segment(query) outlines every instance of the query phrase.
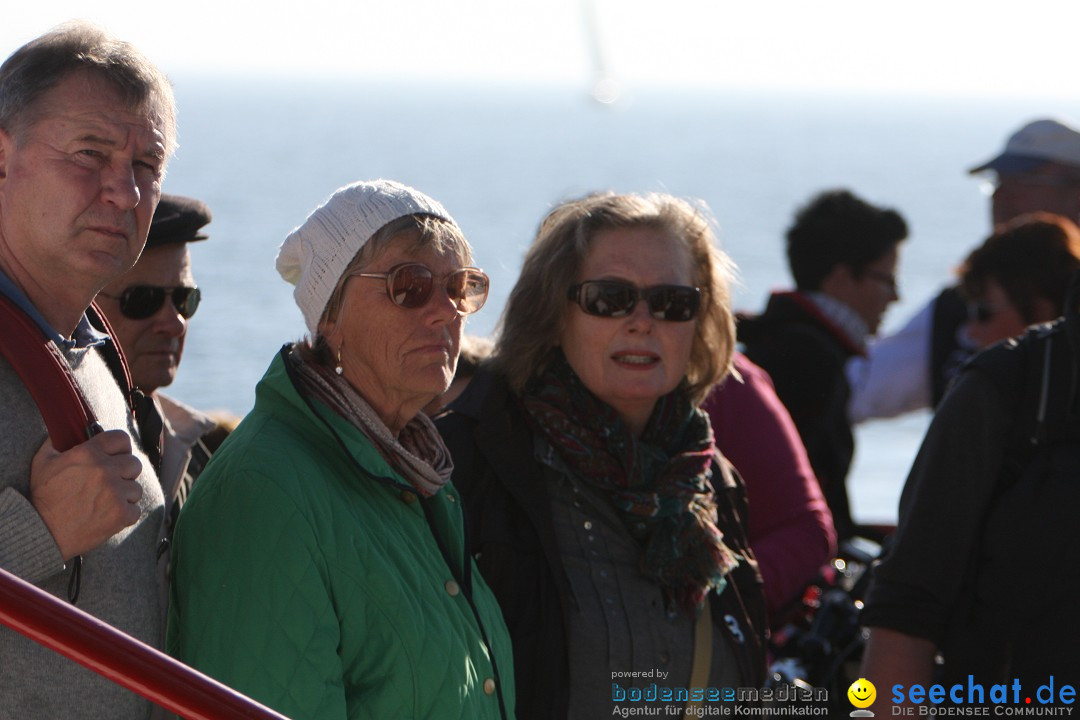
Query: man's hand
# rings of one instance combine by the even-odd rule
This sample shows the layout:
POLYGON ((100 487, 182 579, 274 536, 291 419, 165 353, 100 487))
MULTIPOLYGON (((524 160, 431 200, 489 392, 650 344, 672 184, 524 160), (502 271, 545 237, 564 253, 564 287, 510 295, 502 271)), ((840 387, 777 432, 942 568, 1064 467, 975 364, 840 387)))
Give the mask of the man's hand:
POLYGON ((66 561, 90 551, 124 528, 133 525, 140 517, 139 501, 143 490, 136 480, 141 473, 142 463, 132 452, 131 438, 123 430, 108 430, 92 437, 86 442, 60 454, 47 438, 32 460, 29 488, 30 501, 45 522, 66 561))

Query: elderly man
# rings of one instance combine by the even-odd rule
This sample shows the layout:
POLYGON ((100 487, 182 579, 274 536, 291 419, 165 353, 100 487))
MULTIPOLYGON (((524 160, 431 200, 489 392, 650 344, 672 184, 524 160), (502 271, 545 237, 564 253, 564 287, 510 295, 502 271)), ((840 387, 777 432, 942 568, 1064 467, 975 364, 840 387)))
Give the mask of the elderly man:
POLYGON ((174 381, 181 359, 189 321, 199 306, 201 294, 195 283, 187 243, 208 239, 202 229, 212 220, 209 208, 199 200, 182 196, 163 194, 152 221, 144 252, 131 270, 105 287, 98 296, 97 303, 106 315, 128 362, 134 386, 157 401, 164 419, 161 483, 164 489, 170 531, 193 482, 209 458, 214 440, 203 437, 218 425, 212 418, 158 391, 174 381))
MULTIPOLYGON (((852 391, 848 413, 854 422, 894 416, 937 405, 958 369, 976 348, 963 332, 968 311, 955 286, 950 285, 930 300, 898 331, 871 344, 867 356, 853 358, 847 369, 852 391)), ((1053 119, 1040 119, 1028 123, 1011 135, 1002 151, 991 159, 969 170, 971 174, 995 173, 996 182, 990 208, 993 225, 999 226, 1021 215, 1036 212, 1046 212, 1062 215, 1074 222, 1080 221, 1080 131, 1065 122, 1053 119)))
MULTIPOLYGON (((63 453, 53 448, 42 415, 18 373, 0 360, 0 405, 4 408, 0 446, 0 567, 60 597, 77 598, 79 608, 152 645, 161 645, 162 625, 157 564, 164 519, 164 495, 153 467, 140 445, 127 398, 97 347, 110 340, 92 325, 86 310, 100 289, 131 268, 143 248, 168 160, 175 146, 175 108, 171 87, 163 74, 136 49, 85 23, 61 26, 18 49, 0 67, 0 291, 57 345, 102 431, 63 453)), ((5 628, 0 628, 0 714, 6 717, 123 718, 147 717, 151 708, 148 702, 5 628)))
POLYGON ((1004 149, 992 159, 969 170, 970 174, 996 173, 997 181, 991 204, 992 221, 996 227, 1021 215, 1037 211, 1044 211, 1062 215, 1074 222, 1080 221, 1080 131, 1062 121, 1054 119, 1040 119, 1028 123, 1010 136, 1004 149))

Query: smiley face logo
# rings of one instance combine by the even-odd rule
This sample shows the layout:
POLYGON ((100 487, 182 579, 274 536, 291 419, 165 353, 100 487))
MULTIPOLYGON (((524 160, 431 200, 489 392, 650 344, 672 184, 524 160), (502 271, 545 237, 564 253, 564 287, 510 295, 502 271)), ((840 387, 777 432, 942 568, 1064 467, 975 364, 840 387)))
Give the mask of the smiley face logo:
POLYGON ((864 678, 860 678, 853 683, 849 688, 847 693, 850 703, 857 708, 866 708, 872 705, 876 698, 876 689, 873 684, 864 678))

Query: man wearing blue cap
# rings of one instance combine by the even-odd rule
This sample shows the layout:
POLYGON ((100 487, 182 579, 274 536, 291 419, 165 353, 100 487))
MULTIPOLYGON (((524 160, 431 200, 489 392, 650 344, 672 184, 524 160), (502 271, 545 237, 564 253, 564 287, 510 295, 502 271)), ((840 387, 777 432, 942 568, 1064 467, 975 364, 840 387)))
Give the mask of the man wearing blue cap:
POLYGON ((193 482, 209 457, 209 449, 203 437, 217 426, 213 419, 157 391, 173 382, 181 360, 188 323, 199 306, 201 294, 192 274, 188 243, 208 239, 203 229, 211 220, 209 208, 200 200, 163 193, 151 223, 145 249, 138 261, 129 271, 109 284, 99 293, 97 302, 106 315, 129 364, 133 385, 158 403, 164 422, 161 480, 166 499, 166 525, 170 530, 193 482))
POLYGON ((1027 124, 1010 137, 1003 151, 992 159, 971 169, 970 174, 996 173, 997 181, 991 204, 992 219, 995 227, 1020 215, 1036 211, 1045 211, 1063 215, 1074 222, 1080 221, 1080 131, 1058 120, 1040 119, 1027 124))
MULTIPOLYGON (((849 414, 854 424, 875 418, 892 417, 919 409, 936 407, 960 365, 970 356, 974 349, 962 331, 967 318, 967 307, 954 286, 944 289, 920 310, 895 334, 883 337, 870 345, 867 357, 856 357, 848 364, 847 373, 852 392, 849 404, 849 414)), ((992 222, 997 226, 1023 214, 1042 211, 1062 215, 1075 222, 1080 221, 1080 131, 1060 120, 1040 119, 1028 123, 1011 135, 1001 153, 970 170, 971 174, 995 173, 997 180, 991 203, 992 222)))

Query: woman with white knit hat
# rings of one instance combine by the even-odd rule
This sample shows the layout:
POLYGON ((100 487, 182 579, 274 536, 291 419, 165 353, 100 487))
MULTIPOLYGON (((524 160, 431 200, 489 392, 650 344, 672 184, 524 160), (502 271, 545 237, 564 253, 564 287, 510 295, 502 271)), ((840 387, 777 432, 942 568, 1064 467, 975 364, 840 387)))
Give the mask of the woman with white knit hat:
POLYGON ((461 502, 449 479, 453 466, 444 444, 421 408, 448 387, 454 373, 464 318, 485 304, 488 276, 470 265, 472 251, 460 229, 440 203, 405 185, 382 180, 341 187, 284 241, 276 263, 281 276, 291 284, 311 336, 304 341, 284 346, 257 387, 255 407, 208 464, 182 512, 174 538, 169 650, 182 660, 292 718, 512 718, 514 714, 512 655, 501 612, 464 548, 461 502))

